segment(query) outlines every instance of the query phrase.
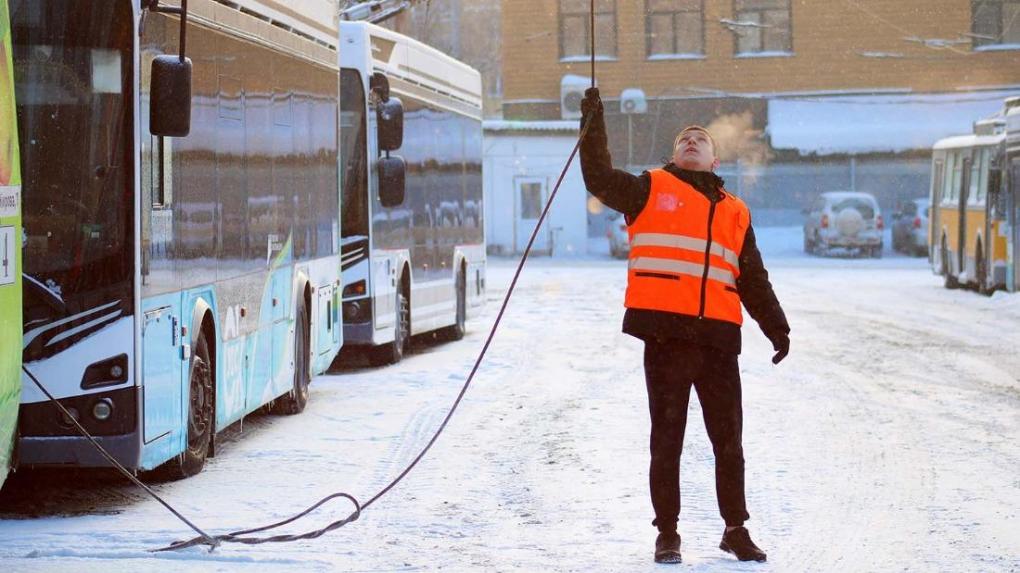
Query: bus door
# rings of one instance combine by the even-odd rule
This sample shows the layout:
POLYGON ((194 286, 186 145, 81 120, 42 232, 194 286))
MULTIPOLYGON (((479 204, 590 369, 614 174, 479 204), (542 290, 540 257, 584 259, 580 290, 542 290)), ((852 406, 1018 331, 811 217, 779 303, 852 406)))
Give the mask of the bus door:
POLYGON ((930 191, 928 220, 929 224, 928 253, 929 263, 934 269, 935 259, 935 250, 939 245, 939 235, 941 226, 940 209, 944 185, 945 167, 945 163, 944 159, 936 159, 933 163, 932 186, 930 191))
POLYGON ((21 290, 21 219, 20 166, 14 97, 9 18, 7 0, 0 0, 0 486, 4 481, 11 463, 21 389, 22 309, 21 290))
POLYGON ((961 182, 959 190, 959 201, 957 206, 958 216, 957 214, 958 228, 957 252, 958 274, 963 273, 966 268, 967 206, 970 186, 972 157, 968 156, 963 158, 961 178, 961 182))
POLYGON ((1013 157, 1010 162, 1008 179, 1010 184, 1007 193, 1007 215, 1011 235, 1008 253, 1011 257, 1012 268, 1007 276, 1008 288, 1011 292, 1017 292, 1020 288, 1020 157, 1013 157))

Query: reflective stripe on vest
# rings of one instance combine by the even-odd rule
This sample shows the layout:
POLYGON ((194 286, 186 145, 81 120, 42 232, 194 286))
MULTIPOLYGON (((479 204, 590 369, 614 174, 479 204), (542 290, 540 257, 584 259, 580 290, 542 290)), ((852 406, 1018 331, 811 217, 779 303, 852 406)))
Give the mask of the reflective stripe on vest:
MULTIPOLYGON (((684 236, 658 233, 640 233, 635 235, 631 242, 631 247, 640 247, 645 246, 675 248, 690 250, 705 253, 707 240, 684 236)), ((710 253, 722 258, 735 269, 739 269, 739 258, 737 253, 717 243, 712 242, 710 253)))
MULTIPOLYGON (((704 264, 662 258, 642 257, 636 257, 629 262, 629 269, 638 272, 662 272, 680 274, 691 276, 701 280, 704 274, 704 264)), ((708 270, 708 276, 710 280, 716 280, 732 287, 736 287, 736 280, 732 272, 710 266, 708 270)))
POLYGON ((722 190, 723 197, 714 203, 690 185, 664 170, 652 170, 649 197, 645 207, 629 225, 630 249, 626 306, 630 308, 653 310, 725 321, 737 324, 742 324, 742 306, 736 285, 740 272, 740 254, 746 232, 750 225, 750 214, 744 202, 722 190))

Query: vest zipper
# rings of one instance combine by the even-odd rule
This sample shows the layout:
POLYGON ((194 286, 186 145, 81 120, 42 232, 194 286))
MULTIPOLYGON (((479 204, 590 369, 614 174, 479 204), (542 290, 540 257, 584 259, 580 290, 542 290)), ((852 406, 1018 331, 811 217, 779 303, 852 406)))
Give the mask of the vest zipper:
POLYGON ((705 260, 701 286, 699 314, 697 318, 700 320, 704 318, 706 302, 707 283, 710 265, 710 255, 712 243, 712 225, 717 202, 709 198, 710 204, 710 208, 708 220, 707 243, 705 253, 705 260))

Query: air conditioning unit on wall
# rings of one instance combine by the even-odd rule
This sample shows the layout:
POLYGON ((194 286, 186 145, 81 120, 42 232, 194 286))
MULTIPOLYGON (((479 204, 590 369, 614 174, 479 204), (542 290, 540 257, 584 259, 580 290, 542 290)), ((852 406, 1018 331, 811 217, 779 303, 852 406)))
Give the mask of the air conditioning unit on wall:
POLYGON ((647 100, 643 90, 636 88, 627 88, 621 93, 620 100, 620 108, 622 114, 642 114, 647 113, 647 100))
POLYGON ((582 76, 568 74, 563 76, 561 80, 561 95, 560 99, 561 107, 561 116, 563 120, 581 119, 581 111, 580 106, 586 89, 591 86, 591 78, 582 76))

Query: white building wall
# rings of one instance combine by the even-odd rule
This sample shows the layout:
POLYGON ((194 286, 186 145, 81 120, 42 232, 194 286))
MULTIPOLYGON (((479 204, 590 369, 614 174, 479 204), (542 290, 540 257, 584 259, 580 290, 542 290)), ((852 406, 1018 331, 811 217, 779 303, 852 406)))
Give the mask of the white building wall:
MULTIPOLYGON (((518 246, 526 241, 527 237, 516 237, 515 233, 524 234, 532 229, 514 228, 518 214, 516 179, 523 177, 539 177, 546 181, 547 197, 551 192, 576 142, 577 131, 520 131, 506 132, 487 129, 485 133, 484 154, 484 181, 486 236, 489 252, 495 254, 509 254, 521 251, 518 246)), ((587 196, 579 164, 579 158, 575 156, 558 193, 547 220, 543 224, 543 232, 551 231, 551 256, 572 256, 588 254, 587 223, 587 196)))

